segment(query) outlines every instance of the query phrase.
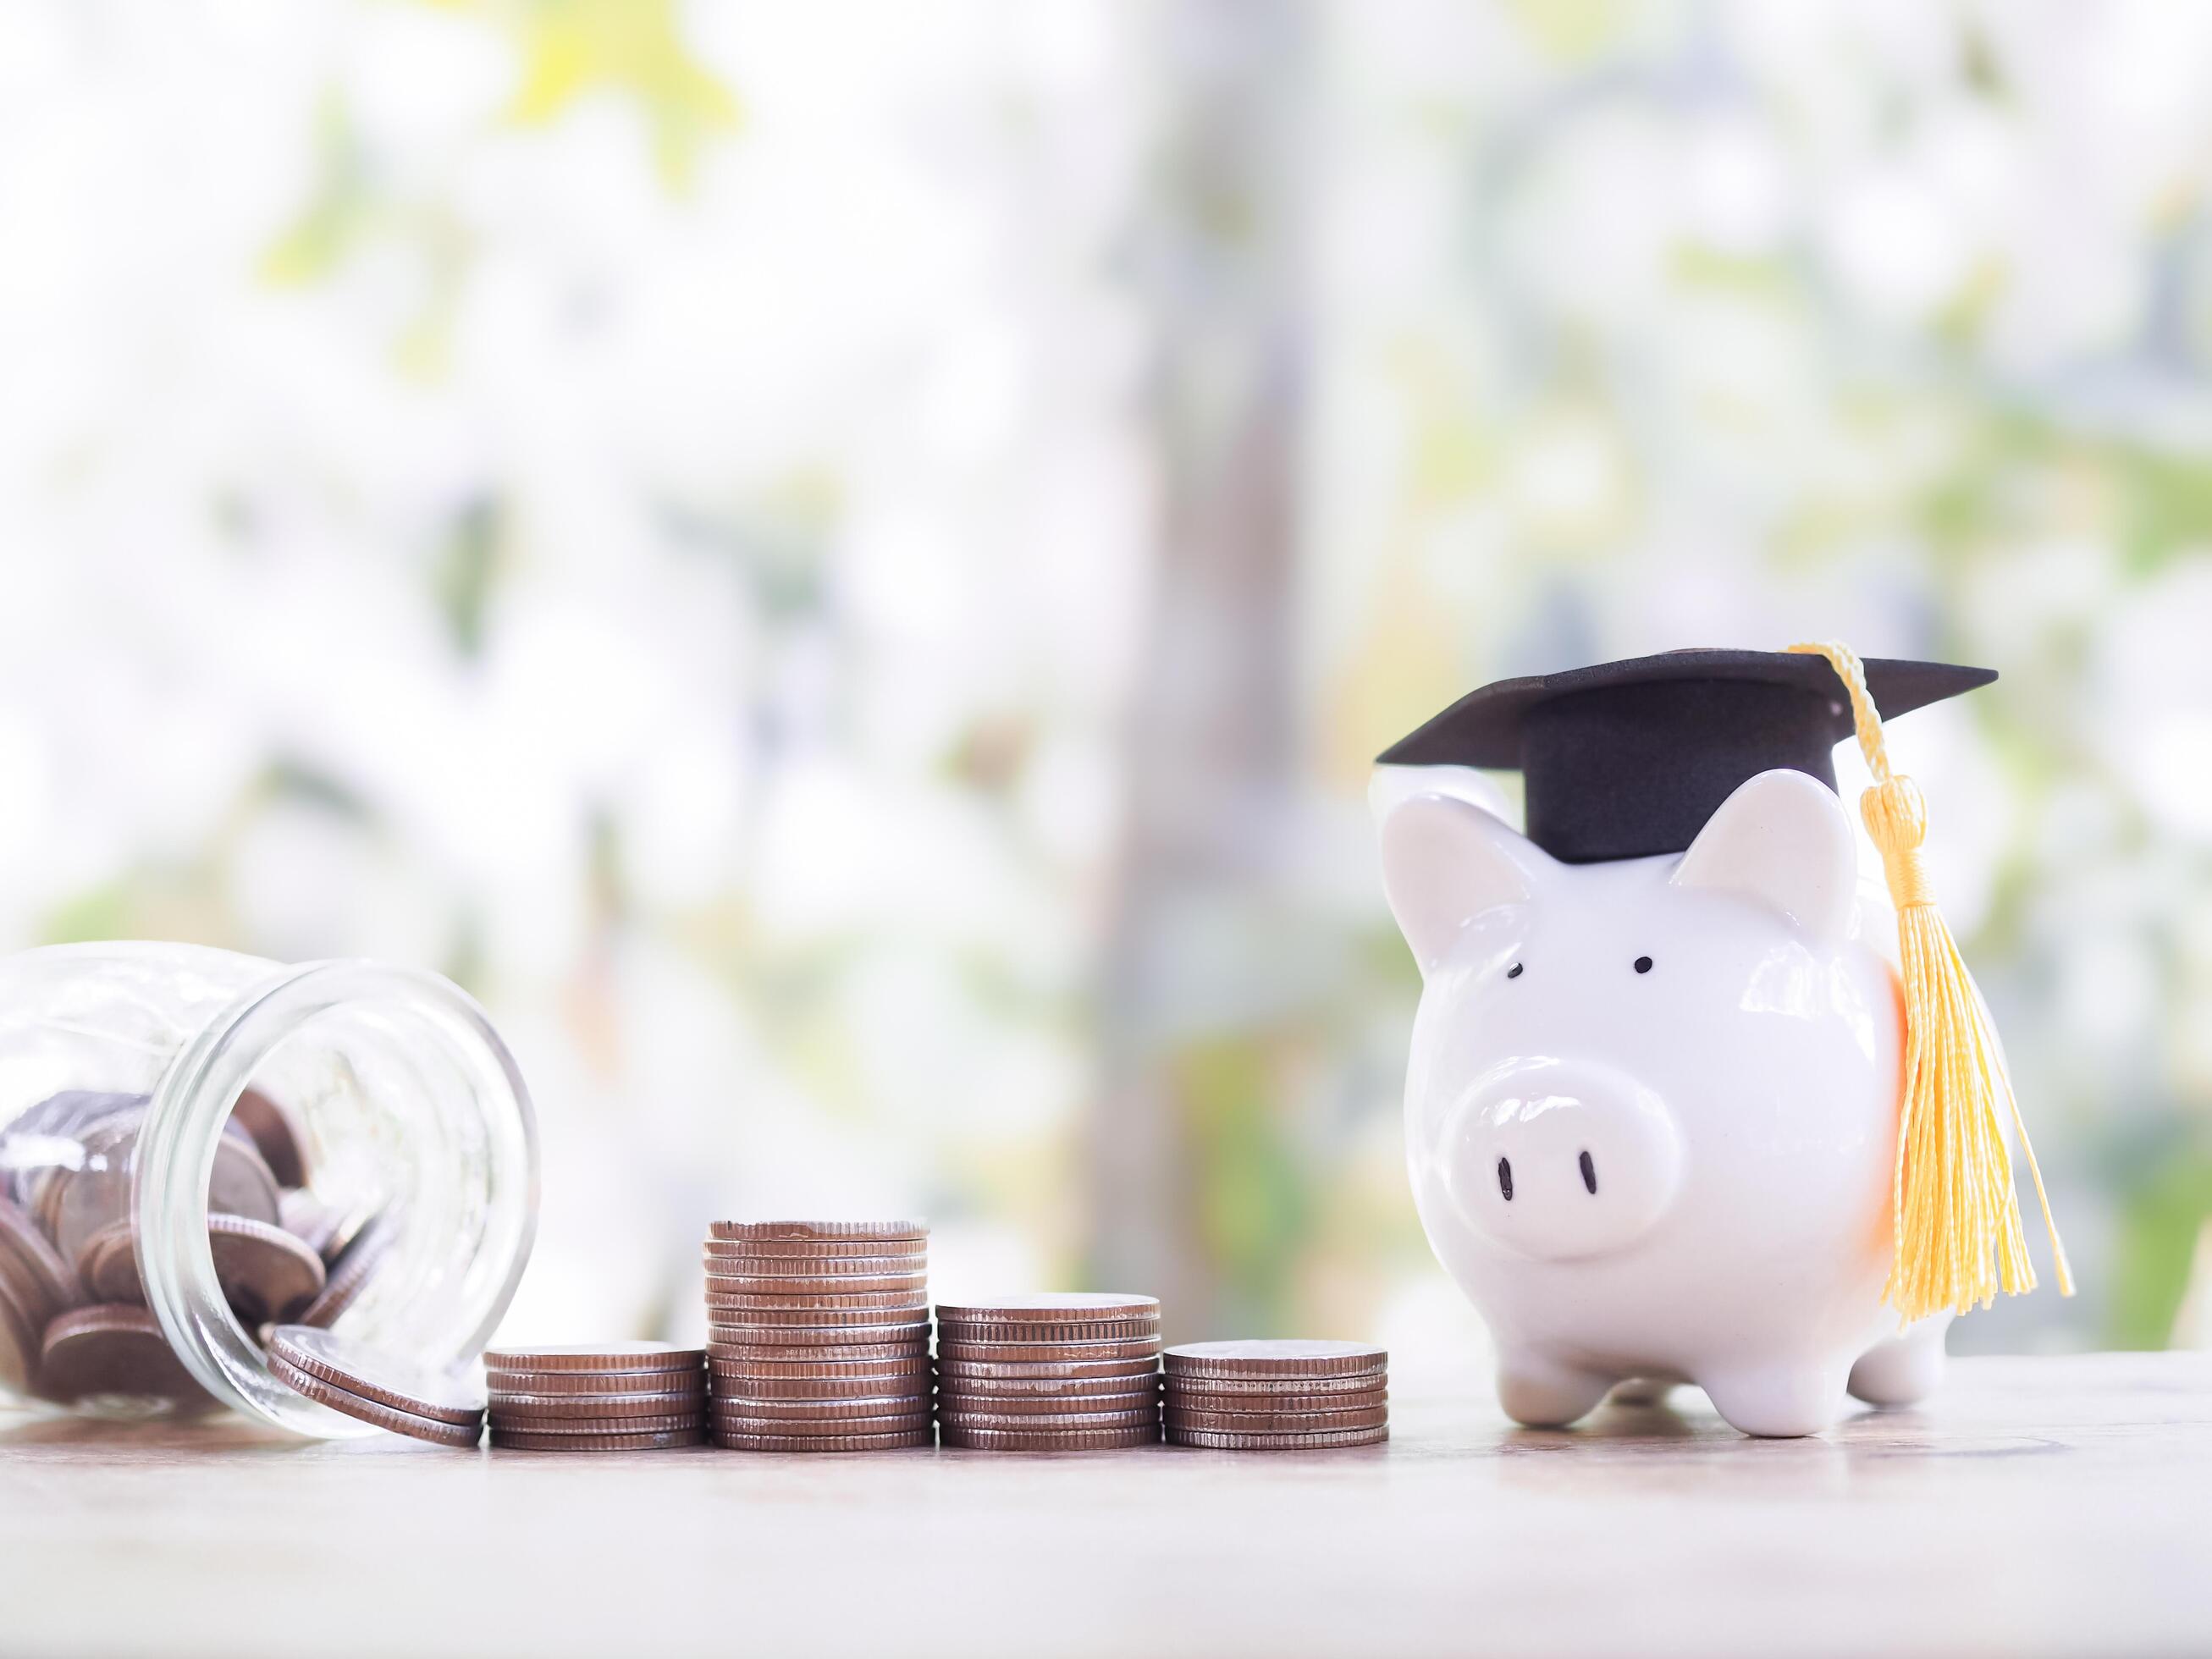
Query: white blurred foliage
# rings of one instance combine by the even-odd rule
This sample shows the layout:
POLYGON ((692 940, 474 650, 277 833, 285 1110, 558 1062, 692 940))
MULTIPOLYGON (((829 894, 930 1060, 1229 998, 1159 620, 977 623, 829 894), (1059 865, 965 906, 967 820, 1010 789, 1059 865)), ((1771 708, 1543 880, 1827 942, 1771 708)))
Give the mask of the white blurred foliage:
POLYGON ((0 20, 0 542, 9 593, 0 623, 0 938, 27 941, 85 896, 179 881, 210 858, 235 942, 280 957, 367 954, 465 969, 523 1059, 546 1126, 546 1218, 518 1322, 614 1330, 656 1316, 641 1297, 680 1285, 704 1217, 783 1203, 893 1213, 959 1190, 939 1163, 948 1137, 1056 1138, 1084 1097, 1087 1060, 1062 1006, 1083 970, 1115 784, 1113 721, 1141 597, 1147 471, 1131 422, 1141 326, 1105 269, 1133 185, 1139 87, 1107 7, 702 4, 682 12, 686 45, 741 112, 678 182, 658 173, 635 99, 587 95, 543 128, 507 118, 520 75, 517 41, 485 15, 328 0, 311 5, 16 5, 0 20), (957 776, 960 747, 981 725, 1047 769, 1004 794, 957 776), (472 523, 489 561, 473 649, 441 597, 472 523), (271 282, 271 251, 318 211, 345 216, 308 281, 271 282), (763 1018, 755 990, 789 981, 802 1008, 763 1018), (310 790, 264 787, 277 766, 305 769, 310 790))

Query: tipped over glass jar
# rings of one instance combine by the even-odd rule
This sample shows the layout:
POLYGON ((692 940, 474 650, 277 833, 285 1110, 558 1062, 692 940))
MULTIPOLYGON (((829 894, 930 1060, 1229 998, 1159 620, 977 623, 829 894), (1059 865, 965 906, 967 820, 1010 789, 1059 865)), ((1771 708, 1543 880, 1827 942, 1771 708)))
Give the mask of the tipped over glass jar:
POLYGON ((538 1148, 530 1098, 511 1055, 472 999, 436 975, 355 960, 292 965, 199 946, 137 943, 48 946, 0 958, 0 1395, 101 1414, 196 1416, 227 1407, 303 1434, 334 1438, 374 1431, 292 1391, 270 1374, 261 1333, 280 1322, 318 1325, 441 1370, 473 1362, 504 1314, 529 1257, 538 1206, 538 1148))

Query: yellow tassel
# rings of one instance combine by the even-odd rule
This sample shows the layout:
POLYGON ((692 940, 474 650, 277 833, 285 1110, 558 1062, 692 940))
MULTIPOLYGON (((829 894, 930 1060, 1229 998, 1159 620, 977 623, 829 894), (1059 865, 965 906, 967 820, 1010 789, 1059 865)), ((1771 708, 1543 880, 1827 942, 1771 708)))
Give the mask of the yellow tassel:
POLYGON ((1933 897, 1921 852, 1926 830, 1925 802, 1913 781, 1890 770, 1880 714, 1868 692, 1860 659, 1844 645, 1826 642, 1792 645, 1790 651, 1825 657, 1850 692, 1857 738, 1875 782, 1862 798, 1862 815, 1881 857, 1898 919, 1905 1018, 1905 1087, 1900 1111, 1893 1195, 1894 1260, 1884 1297, 1907 1323, 1946 1309, 1960 1313, 2034 1287, 1999 1106, 2008 1109, 2042 1207, 2061 1294, 2073 1295, 2073 1279, 2019 1108, 1976 988, 1933 897))

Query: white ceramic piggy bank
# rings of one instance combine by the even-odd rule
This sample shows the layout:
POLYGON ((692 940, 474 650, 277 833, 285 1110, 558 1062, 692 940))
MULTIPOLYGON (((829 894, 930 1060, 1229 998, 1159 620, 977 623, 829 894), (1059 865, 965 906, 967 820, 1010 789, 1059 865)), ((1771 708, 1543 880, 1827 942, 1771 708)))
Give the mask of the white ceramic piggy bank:
POLYGON ((1381 841, 1389 902, 1425 975, 1407 1085, 1409 1164, 1419 1212, 1436 1254, 1485 1316, 1498 1346, 1498 1395, 1508 1413, 1531 1426, 1569 1424, 1628 1379, 1694 1382, 1736 1428, 1753 1435, 1802 1436, 1831 1424, 1849 1393, 1876 1405, 1911 1402, 1939 1380, 1946 1316, 1905 1330, 1881 1299, 1892 1252, 1889 1216, 1902 1057, 1894 918, 1879 889, 1861 884, 1850 821, 1835 793, 1801 772, 1776 769, 1742 783, 1681 854, 1572 865, 1557 861, 1491 813, 1463 799, 1420 793, 1386 805, 1381 841))

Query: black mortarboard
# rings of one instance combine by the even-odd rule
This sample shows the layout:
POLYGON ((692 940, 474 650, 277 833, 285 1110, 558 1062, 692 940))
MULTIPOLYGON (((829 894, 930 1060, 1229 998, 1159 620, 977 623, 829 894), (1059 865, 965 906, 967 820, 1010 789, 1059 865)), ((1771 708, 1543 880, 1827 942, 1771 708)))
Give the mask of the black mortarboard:
MULTIPOLYGON (((1701 648, 1609 663, 1558 673, 1496 682, 1468 694, 1382 754, 1378 764, 1448 764, 1522 771, 1525 781, 1525 828, 1530 839, 1562 862, 1590 862, 1682 852, 1733 790, 1757 774, 1782 767, 1802 771, 1835 788, 1832 750, 1855 731, 1846 688, 1820 655, 1701 648)), ((1868 658, 1863 662, 1868 689, 1884 720, 1994 681, 1995 671, 1935 663, 1868 658)))

